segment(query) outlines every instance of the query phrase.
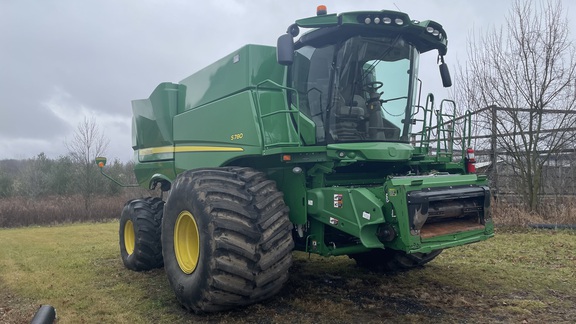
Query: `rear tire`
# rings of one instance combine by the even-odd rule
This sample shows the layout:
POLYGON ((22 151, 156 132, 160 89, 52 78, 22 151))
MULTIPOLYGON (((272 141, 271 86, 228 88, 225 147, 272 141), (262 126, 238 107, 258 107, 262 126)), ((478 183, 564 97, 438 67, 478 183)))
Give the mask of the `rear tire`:
POLYGON ((373 271, 384 272, 392 272, 405 271, 420 267, 431 261, 443 251, 441 250, 436 250, 429 253, 419 253, 407 254, 406 252, 402 251, 387 249, 379 249, 363 253, 349 255, 350 258, 354 259, 359 267, 368 269, 373 271))
POLYGON ((189 170, 179 175, 173 184, 171 193, 167 201, 162 227, 162 240, 165 268, 169 281, 180 303, 188 309, 198 313, 220 311, 259 302, 278 293, 288 278, 288 271, 292 261, 291 251, 294 245, 291 234, 292 226, 288 217, 288 209, 283 200, 282 193, 277 190, 274 182, 265 178, 264 174, 249 168, 230 168, 189 170))
POLYGON ((123 262, 126 268, 136 271, 144 271, 162 267, 163 263, 161 241, 161 223, 164 203, 160 198, 154 197, 150 197, 143 199, 134 199, 127 202, 124 207, 120 218, 119 241, 121 256, 123 262))

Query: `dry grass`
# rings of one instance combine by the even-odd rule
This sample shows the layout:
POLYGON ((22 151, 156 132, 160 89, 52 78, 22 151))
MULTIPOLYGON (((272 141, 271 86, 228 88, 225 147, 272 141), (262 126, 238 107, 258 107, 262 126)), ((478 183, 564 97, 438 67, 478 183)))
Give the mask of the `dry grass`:
POLYGON ((94 222, 105 221, 119 218, 120 213, 124 205, 129 199, 139 197, 147 193, 135 190, 116 196, 98 196, 91 199, 91 207, 86 211, 84 202, 81 196, 52 196, 36 198, 14 197, 0 199, 0 228, 7 228, 28 226, 35 225, 50 225, 80 222, 94 222))
POLYGON ((517 204, 504 201, 492 201, 492 213, 494 221, 497 225, 517 226, 526 226, 532 224, 563 224, 576 225, 576 198, 572 197, 562 197, 558 198, 550 198, 542 201, 538 208, 538 211, 529 212, 517 204))
POLYGON ((323 258, 296 252, 289 282, 278 296, 264 303, 233 311, 206 315, 194 315, 183 310, 175 299, 162 269, 138 273, 125 269, 119 257, 117 238, 118 222, 0 230, 0 323, 28 323, 39 304, 50 304, 56 307, 60 323, 287 323, 416 323, 427 322, 450 323, 571 323, 576 317, 576 232, 521 229, 512 231, 499 229, 496 237, 488 241, 447 250, 426 267, 394 275, 385 275, 361 270, 347 257, 323 258))

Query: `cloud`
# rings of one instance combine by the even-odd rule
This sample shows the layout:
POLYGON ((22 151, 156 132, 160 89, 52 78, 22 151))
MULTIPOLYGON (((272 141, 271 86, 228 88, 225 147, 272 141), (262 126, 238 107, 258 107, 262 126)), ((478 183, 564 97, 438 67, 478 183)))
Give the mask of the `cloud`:
POLYGON ((69 132, 62 140, 62 145, 72 137, 73 132, 77 131, 77 126, 87 118, 93 119, 103 135, 110 140, 109 148, 107 153, 112 157, 126 160, 131 157, 131 148, 130 144, 131 136, 131 116, 113 113, 96 109, 80 102, 67 91, 59 87, 55 87, 52 96, 42 104, 64 123, 68 125, 73 131, 69 132))
MULTIPOLYGON (((110 154, 128 160, 132 157, 130 128, 131 100, 147 98, 158 84, 165 81, 178 82, 191 74, 248 43, 274 45, 278 36, 297 19, 315 15, 316 4, 308 1, 234 0, 204 1, 168 0, 85 0, 57 0, 49 1, 20 0, 16 1, 0 1, 0 140, 0 159, 21 156, 34 156, 49 149, 54 155, 65 154, 63 140, 70 137, 76 128, 76 123, 85 116, 94 116, 111 139, 110 154)), ((405 11, 415 20, 433 19, 446 27, 449 39, 448 64, 455 64, 459 55, 465 55, 465 41, 472 26, 501 23, 511 3, 494 0, 479 2, 453 2, 448 7, 444 1, 436 0, 375 3, 367 0, 348 1, 326 0, 329 13, 347 11, 388 9, 405 11)), ((424 93, 434 90, 439 98, 447 96, 445 90, 435 85, 440 82, 434 55, 421 57, 421 70, 424 83, 424 93)), ((576 23, 574 18, 570 23, 573 29, 576 23)))
POLYGON ((55 141, 37 138, 32 139, 30 138, 9 138, 0 135, 0 152, 4 152, 0 156, 1 159, 24 159, 33 157, 43 152, 48 156, 53 157, 57 157, 63 154, 60 145, 53 145, 55 141))

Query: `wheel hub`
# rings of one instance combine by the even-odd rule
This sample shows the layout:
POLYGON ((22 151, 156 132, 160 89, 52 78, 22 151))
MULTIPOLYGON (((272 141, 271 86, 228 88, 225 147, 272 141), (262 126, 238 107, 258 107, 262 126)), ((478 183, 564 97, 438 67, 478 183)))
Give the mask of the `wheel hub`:
POLYGON ((199 237, 198 228, 194 216, 188 211, 182 211, 176 220, 174 232, 174 246, 176 259, 181 270, 187 274, 191 274, 195 270, 198 263, 199 255, 199 237))
POLYGON ((133 254, 135 247, 135 234, 133 221, 129 220, 125 223, 124 230, 124 244, 126 251, 129 255, 133 254))

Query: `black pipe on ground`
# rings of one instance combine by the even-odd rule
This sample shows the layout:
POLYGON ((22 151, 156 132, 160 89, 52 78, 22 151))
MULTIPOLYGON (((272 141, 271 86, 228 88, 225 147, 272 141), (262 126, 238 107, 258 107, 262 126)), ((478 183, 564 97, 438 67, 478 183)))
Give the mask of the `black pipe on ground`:
POLYGON ((31 322, 31 324, 53 324, 56 317, 56 313, 55 308, 49 305, 41 305, 40 307, 33 318, 31 322))
POLYGON ((569 225, 563 224, 530 224, 529 227, 539 229, 550 229, 554 230, 561 229, 576 229, 576 224, 569 225))

